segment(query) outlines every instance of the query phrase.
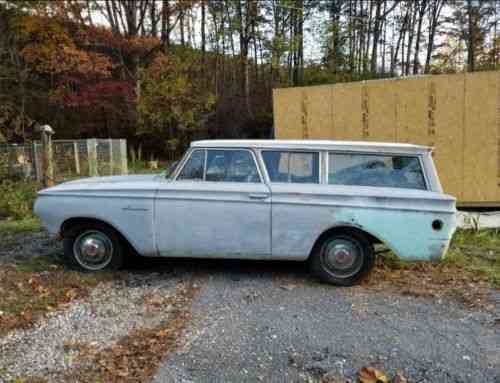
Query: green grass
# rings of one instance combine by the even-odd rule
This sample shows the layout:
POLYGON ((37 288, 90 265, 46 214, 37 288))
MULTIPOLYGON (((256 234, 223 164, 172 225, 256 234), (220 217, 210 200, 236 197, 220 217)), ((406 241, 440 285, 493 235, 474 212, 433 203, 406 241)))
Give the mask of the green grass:
POLYGON ((20 234, 36 232, 42 230, 42 226, 37 218, 30 217, 18 220, 0 220, 0 241, 3 247, 8 246, 14 241, 16 236, 20 234))
POLYGON ((478 232, 471 230, 458 230, 453 238, 449 251, 443 262, 448 265, 462 268, 476 276, 487 280, 495 287, 500 288, 500 232, 497 230, 483 230, 478 232))
POLYGON ((27 218, 19 220, 0 220, 0 237, 2 236, 19 234, 28 232, 32 232, 41 230, 41 224, 37 218, 27 218))
POLYGON ((33 217, 32 211, 34 202, 37 195, 37 191, 41 187, 38 183, 26 181, 16 181, 4 180, 0 182, 0 217, 16 219, 17 220, 33 217))

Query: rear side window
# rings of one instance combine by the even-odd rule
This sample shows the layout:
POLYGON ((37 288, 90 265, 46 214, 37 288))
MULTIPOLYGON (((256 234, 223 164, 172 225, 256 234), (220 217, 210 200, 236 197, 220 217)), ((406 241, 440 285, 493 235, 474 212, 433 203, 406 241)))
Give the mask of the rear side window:
POLYGON ((262 154, 265 165, 270 178, 271 182, 296 183, 310 183, 319 184, 319 153, 315 152, 302 152, 280 151, 263 151, 262 154))
POLYGON ((329 153, 328 172, 328 184, 367 186, 388 187, 414 189, 426 189, 426 184, 420 162, 418 157, 390 155, 352 154, 329 153))
POLYGON ((260 179, 254 159, 251 153, 245 150, 208 150, 207 158, 206 181, 219 182, 249 182, 256 183, 260 182, 260 179))
POLYGON ((204 167, 205 161, 205 150, 195 150, 191 155, 189 159, 184 166, 177 179, 180 180, 203 180, 204 167))

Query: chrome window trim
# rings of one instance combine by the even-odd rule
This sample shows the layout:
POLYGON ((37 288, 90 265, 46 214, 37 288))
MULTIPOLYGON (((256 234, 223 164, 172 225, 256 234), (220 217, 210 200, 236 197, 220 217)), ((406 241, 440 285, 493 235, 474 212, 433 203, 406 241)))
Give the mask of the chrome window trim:
MULTIPOLYGON (((228 184, 265 184, 263 176, 255 154, 251 149, 247 148, 236 148, 208 147, 202 148, 198 147, 194 147, 189 152, 189 159, 193 152, 199 150, 203 150, 205 153, 204 167, 203 174, 203 179, 197 182, 203 182, 217 184, 225 183, 228 184), (259 182, 238 182, 216 181, 207 181, 206 178, 207 163, 208 153, 209 150, 216 151, 245 151, 250 153, 253 159, 259 178, 259 182)), ((186 160, 182 165, 182 169, 184 167, 188 160, 186 160)), ((175 179, 177 182, 177 176, 182 172, 180 170, 175 179)), ((191 180, 195 182, 198 180, 191 180)), ((185 181, 183 180, 178 180, 179 181, 185 181)), ((191 181, 190 179, 186 181, 191 181)))
POLYGON ((188 150, 183 161, 180 165, 179 168, 180 168, 177 172, 177 173, 173 179, 174 182, 179 181, 179 182, 183 181, 194 182, 203 182, 204 180, 204 172, 203 177, 201 180, 197 179, 187 180, 182 180, 178 179, 178 178, 184 169, 187 163, 192 156, 194 152, 199 151, 205 151, 205 161, 204 170, 205 172, 206 162, 206 150, 202 148, 193 148, 189 150, 188 150))
MULTIPOLYGON (((288 185, 292 184, 297 185, 318 185, 322 184, 321 180, 322 180, 323 175, 321 163, 321 151, 317 150, 303 149, 305 150, 295 149, 290 149, 282 148, 270 149, 264 148, 266 149, 259 149, 259 154, 262 160, 263 167, 265 171, 268 183, 277 184, 288 185), (305 183, 281 182, 276 182, 271 180, 263 157, 263 152, 276 152, 297 153, 301 153, 318 154, 318 182, 310 183, 311 182, 305 183)), ((288 177, 290 177, 290 173, 288 169, 288 177)))

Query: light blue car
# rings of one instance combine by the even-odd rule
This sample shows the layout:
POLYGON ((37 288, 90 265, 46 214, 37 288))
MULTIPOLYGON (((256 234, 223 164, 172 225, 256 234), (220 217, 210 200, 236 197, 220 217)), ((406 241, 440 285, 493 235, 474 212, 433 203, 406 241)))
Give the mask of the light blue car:
POLYGON ((132 249, 143 256, 256 259, 308 261, 314 273, 327 282, 342 285, 353 285, 371 270, 375 259, 374 244, 383 243, 402 259, 428 261, 441 259, 445 255, 456 226, 455 198, 443 193, 432 159, 431 148, 407 144, 325 141, 251 140, 206 140, 192 143, 182 160, 168 174, 90 178, 65 183, 40 191, 34 210, 50 233, 63 237, 66 260, 71 267, 84 271, 95 271, 120 268, 127 254, 126 249, 132 249))

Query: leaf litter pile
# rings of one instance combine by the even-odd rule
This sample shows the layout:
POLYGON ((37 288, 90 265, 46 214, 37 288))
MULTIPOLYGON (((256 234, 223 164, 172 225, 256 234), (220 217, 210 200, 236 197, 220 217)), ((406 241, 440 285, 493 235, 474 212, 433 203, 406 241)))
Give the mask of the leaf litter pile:
POLYGON ((154 375, 160 363, 165 356, 179 348, 182 344, 182 336, 190 322, 191 318, 190 310, 191 304, 200 287, 193 279, 178 285, 174 294, 166 298, 161 304, 170 306, 169 315, 161 324, 151 329, 139 329, 132 332, 110 347, 97 352, 91 345, 81 344, 67 345, 68 348, 73 348, 79 351, 79 363, 70 370, 55 376, 55 380, 77 382, 142 382, 149 381, 154 375))
POLYGON ((58 265, 47 263, 43 260, 36 260, 22 267, 14 266, 5 266, 0 268, 0 318, 0 336, 4 335, 10 331, 19 328, 27 328, 31 326, 40 318, 49 312, 62 308, 73 301, 88 296, 89 291, 100 282, 111 277, 107 274, 91 275, 65 271, 58 265))
POLYGON ((478 233, 467 231, 458 231, 454 237, 449 251, 443 261, 435 263, 431 262, 404 262, 390 254, 378 258, 376 266, 368 279, 364 282, 363 286, 383 291, 391 290, 403 295, 426 298, 449 300, 458 302, 466 307, 490 311, 495 309, 495 303, 491 301, 491 290, 500 288, 500 235, 493 231, 486 231, 478 233))

